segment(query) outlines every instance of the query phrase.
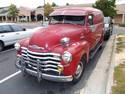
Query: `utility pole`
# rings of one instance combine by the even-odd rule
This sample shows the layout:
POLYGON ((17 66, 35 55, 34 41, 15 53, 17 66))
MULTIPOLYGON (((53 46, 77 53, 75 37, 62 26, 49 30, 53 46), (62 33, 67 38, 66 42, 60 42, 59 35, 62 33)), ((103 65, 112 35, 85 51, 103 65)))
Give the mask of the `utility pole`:
POLYGON ((45 14, 44 16, 45 12, 45 0, 44 0, 43 11, 43 24, 45 21, 45 14))

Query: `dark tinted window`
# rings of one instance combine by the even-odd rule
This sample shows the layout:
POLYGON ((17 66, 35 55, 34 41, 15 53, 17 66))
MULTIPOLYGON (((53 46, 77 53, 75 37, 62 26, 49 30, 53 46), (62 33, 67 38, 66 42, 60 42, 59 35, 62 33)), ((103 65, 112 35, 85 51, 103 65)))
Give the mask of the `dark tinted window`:
POLYGON ((85 18, 83 17, 85 16, 65 16, 65 23, 71 23, 84 25, 85 18))
POLYGON ((52 16, 51 18, 51 22, 52 24, 59 23, 63 23, 64 17, 65 16, 52 16))
POLYGON ((1 25, 0 27, 0 33, 4 32, 3 31, 3 29, 1 25))
POLYGON ((4 33, 5 31, 5 33, 9 32, 13 32, 12 31, 9 25, 4 25, 0 26, 0 33, 4 33))
POLYGON ((12 27, 14 31, 23 31, 23 28, 17 25, 11 25, 11 27, 12 27))
POLYGON ((108 17, 104 17, 104 23, 106 24, 110 24, 111 19, 108 17))
POLYGON ((83 16, 76 16, 68 15, 70 16, 66 15, 58 15, 54 16, 51 16, 50 23, 51 24, 60 24, 58 23, 63 24, 73 24, 84 25, 85 23, 85 17, 83 16))

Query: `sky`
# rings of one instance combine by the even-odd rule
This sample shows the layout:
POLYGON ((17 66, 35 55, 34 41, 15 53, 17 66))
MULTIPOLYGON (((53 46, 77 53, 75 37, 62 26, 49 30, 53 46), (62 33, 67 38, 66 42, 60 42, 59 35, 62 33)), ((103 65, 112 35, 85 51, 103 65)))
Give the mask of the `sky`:
MULTIPOLYGON (((17 5, 17 7, 23 6, 31 8, 35 8, 39 6, 43 5, 44 0, 0 0, 0 7, 10 6, 8 5, 13 4, 17 5)), ((58 5, 65 5, 66 3, 73 4, 84 4, 89 3, 93 3, 97 0, 46 0, 46 4, 47 2, 51 3, 54 2, 58 5)), ((117 0, 118 5, 119 4, 121 4, 125 3, 125 0, 117 0)))

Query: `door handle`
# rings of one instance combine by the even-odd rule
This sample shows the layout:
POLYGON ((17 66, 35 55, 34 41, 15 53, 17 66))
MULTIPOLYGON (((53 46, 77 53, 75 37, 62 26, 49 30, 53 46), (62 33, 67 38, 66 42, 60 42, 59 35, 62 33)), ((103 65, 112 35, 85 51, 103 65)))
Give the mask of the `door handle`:
POLYGON ((21 33, 16 33, 16 35, 19 35, 21 33))
POLYGON ((80 36, 80 39, 84 39, 85 37, 84 36, 80 36))
POLYGON ((1 35, 1 37, 4 37, 6 35, 1 35))
POLYGON ((80 39, 84 39, 85 38, 84 33, 81 33, 80 38, 80 39))

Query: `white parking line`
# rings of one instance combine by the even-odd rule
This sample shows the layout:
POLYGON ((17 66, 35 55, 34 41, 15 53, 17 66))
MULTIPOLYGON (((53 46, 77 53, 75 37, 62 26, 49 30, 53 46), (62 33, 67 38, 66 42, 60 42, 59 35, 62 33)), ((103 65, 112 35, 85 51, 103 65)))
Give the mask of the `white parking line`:
POLYGON ((0 52, 0 54, 6 53, 12 51, 14 51, 16 49, 14 48, 11 49, 3 51, 0 52))
POLYGON ((0 84, 8 80, 17 75, 21 73, 21 71, 17 71, 16 73, 12 74, 9 76, 1 80, 0 79, 0 84))
POLYGON ((80 94, 84 94, 84 88, 80 90, 80 94))

